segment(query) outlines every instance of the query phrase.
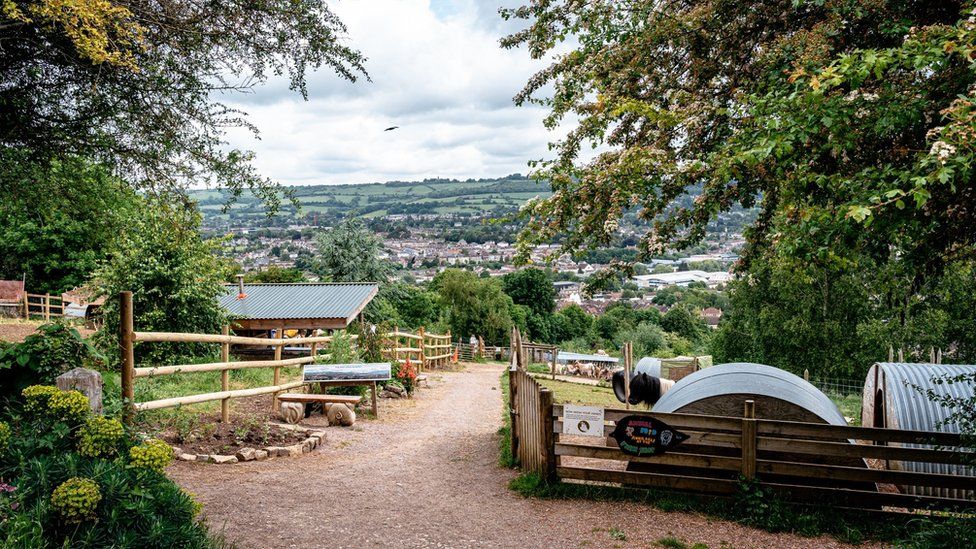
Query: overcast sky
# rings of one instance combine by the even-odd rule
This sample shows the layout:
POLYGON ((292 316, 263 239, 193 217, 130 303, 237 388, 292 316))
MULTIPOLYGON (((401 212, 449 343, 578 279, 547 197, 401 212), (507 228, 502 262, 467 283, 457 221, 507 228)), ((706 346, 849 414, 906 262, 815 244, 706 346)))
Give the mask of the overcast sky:
POLYGON ((525 22, 503 22, 497 13, 498 4, 514 0, 339 0, 329 4, 348 26, 351 44, 366 55, 371 82, 348 83, 325 69, 309 77, 308 102, 287 89, 286 79, 274 79, 251 94, 233 97, 231 104, 247 112, 260 131, 260 141, 241 129, 227 135, 232 146, 256 151, 255 167, 264 175, 286 185, 356 183, 422 179, 428 177, 478 178, 528 172, 527 161, 547 157, 547 143, 555 138, 541 125, 545 110, 534 106, 515 107, 511 99, 543 64, 531 60, 524 50, 502 50, 497 40, 525 22), (395 131, 383 132, 388 126, 401 126, 395 131))

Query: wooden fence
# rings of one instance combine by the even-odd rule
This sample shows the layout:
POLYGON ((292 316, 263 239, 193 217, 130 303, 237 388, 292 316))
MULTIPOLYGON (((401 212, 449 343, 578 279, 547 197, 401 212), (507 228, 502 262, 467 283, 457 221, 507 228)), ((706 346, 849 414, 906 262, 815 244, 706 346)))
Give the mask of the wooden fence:
POLYGON ((551 481, 610 483, 623 486, 679 490, 726 497, 739 491, 742 477, 752 480, 787 501, 860 509, 898 511, 914 509, 976 510, 976 476, 913 472, 900 467, 904 462, 922 462, 952 465, 973 463, 973 445, 956 434, 845 426, 756 419, 753 401, 746 402, 742 418, 614 409, 605 409, 604 437, 563 436, 563 406, 552 402, 552 394, 527 375, 513 358, 510 375, 513 452, 524 470, 538 472, 551 481), (663 454, 639 457, 624 454, 611 436, 618 420, 630 415, 648 416, 664 422, 690 437, 685 442, 663 454), (909 487, 930 487, 939 495, 917 495, 909 493, 909 487))
POLYGON ((32 294, 24 292, 24 297, 23 306, 24 318, 30 318, 33 316, 42 318, 47 322, 53 317, 62 317, 64 314, 64 304, 60 296, 53 296, 49 294, 32 294))
POLYGON ((393 331, 385 334, 384 349, 384 355, 392 361, 405 364, 408 360, 421 371, 431 367, 438 367, 446 365, 453 360, 453 355, 450 330, 444 335, 427 333, 422 326, 415 334, 395 327, 393 331))
MULTIPOLYGON (((334 336, 279 338, 246 337, 229 335, 229 327, 224 327, 222 334, 168 333, 160 332, 135 332, 133 324, 132 292, 123 292, 120 296, 120 336, 122 397, 126 404, 126 418, 131 419, 135 412, 220 400, 222 421, 229 421, 229 403, 230 399, 273 394, 272 407, 277 409, 277 394, 305 385, 302 381, 282 382, 282 369, 298 368, 329 356, 319 353, 319 349, 327 347, 334 336), (219 391, 193 395, 185 395, 143 402, 135 402, 135 379, 179 374, 221 371, 221 386, 219 391), (156 342, 219 344, 221 351, 221 362, 145 367, 136 367, 134 348, 136 343, 151 343, 156 342), (230 390, 229 371, 250 368, 273 368, 273 380, 271 386, 230 390), (230 361, 230 345, 254 346, 272 349, 274 354, 271 360, 230 361), (297 348, 308 355, 283 359, 282 354, 286 347, 297 348)), ((433 366, 445 365, 452 359, 450 335, 426 334, 421 327, 418 334, 396 331, 384 335, 391 347, 384 349, 383 354, 402 364, 410 357, 420 370, 433 366)), ((373 408, 375 413, 375 387, 374 383, 373 394, 373 408)), ((356 341, 359 336, 349 335, 350 340, 356 341)))

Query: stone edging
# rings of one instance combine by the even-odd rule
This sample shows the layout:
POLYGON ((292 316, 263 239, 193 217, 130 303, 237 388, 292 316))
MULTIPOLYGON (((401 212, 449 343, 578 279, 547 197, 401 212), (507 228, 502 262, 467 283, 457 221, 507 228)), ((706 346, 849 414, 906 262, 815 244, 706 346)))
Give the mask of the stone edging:
POLYGON ((181 461, 214 463, 219 464, 230 464, 249 461, 272 459, 278 457, 296 457, 309 452, 325 442, 326 436, 325 431, 314 431, 295 425, 272 423, 272 425, 289 430, 306 432, 307 436, 305 440, 290 446, 269 446, 262 449, 248 448, 242 448, 234 455, 204 454, 195 454, 185 453, 178 447, 172 447, 176 458, 181 461))

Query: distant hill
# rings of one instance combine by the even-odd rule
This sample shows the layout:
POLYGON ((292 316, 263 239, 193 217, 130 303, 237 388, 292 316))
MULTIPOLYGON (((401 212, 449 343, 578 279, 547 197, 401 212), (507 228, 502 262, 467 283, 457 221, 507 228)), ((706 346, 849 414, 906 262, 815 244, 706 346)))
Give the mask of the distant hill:
POLYGON ((427 179, 417 182, 394 181, 382 183, 347 185, 319 185, 291 187, 300 203, 300 211, 290 204, 283 204, 279 215, 269 220, 260 199, 246 193, 227 213, 222 211, 227 201, 227 192, 212 190, 194 191, 192 195, 198 202, 205 217, 205 225, 211 227, 230 225, 237 226, 285 226, 306 219, 316 219, 322 224, 351 215, 374 218, 397 214, 455 214, 463 216, 496 216, 514 211, 530 198, 537 196, 545 197, 550 195, 549 187, 519 174, 514 174, 503 178, 458 180, 450 179, 427 179))

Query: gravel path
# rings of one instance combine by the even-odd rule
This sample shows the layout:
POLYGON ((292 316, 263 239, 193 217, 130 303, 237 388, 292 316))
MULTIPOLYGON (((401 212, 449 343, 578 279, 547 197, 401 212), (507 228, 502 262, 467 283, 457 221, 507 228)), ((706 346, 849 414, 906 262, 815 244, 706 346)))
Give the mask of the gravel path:
MULTIPOLYGON (((470 365, 467 371, 432 375, 432 389, 423 389, 410 401, 383 401, 378 421, 362 421, 352 429, 329 428, 326 446, 302 457, 224 466, 178 462, 168 473, 201 501, 211 526, 241 547, 646 547, 671 534, 690 546, 699 542, 711 547, 832 547, 841 545, 831 538, 808 538, 763 532, 698 514, 667 512, 639 504, 580 501, 548 501, 523 498, 506 489, 515 472, 497 468, 497 430, 501 423, 502 400, 498 384, 501 365, 470 365)), ((309 424, 321 423, 320 416, 313 416, 309 424)))

